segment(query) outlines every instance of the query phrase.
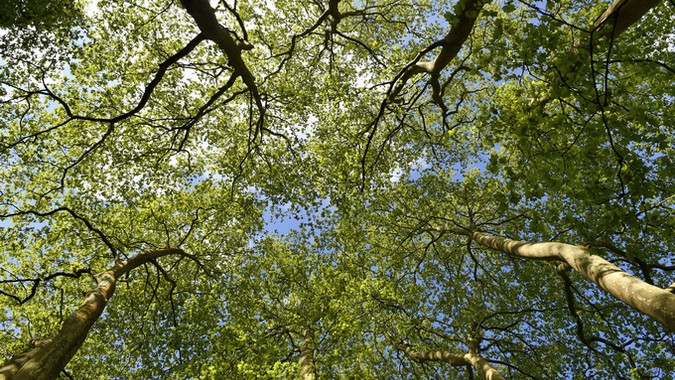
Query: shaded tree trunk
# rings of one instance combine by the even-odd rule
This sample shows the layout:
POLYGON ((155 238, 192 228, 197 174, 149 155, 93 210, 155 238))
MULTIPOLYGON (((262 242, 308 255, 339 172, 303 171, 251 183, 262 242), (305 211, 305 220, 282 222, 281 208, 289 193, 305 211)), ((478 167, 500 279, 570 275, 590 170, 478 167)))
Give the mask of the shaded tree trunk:
POLYGON ((55 336, 38 342, 33 349, 15 356, 0 367, 0 380, 47 380, 56 379, 61 372, 83 344, 91 327, 100 316, 115 290, 116 282, 120 277, 139 266, 161 257, 175 254, 186 255, 182 249, 174 248, 167 248, 144 252, 128 260, 119 262, 111 268, 94 276, 97 283, 97 287, 87 292, 82 303, 64 322, 59 333, 55 336))
POLYGON ((615 0, 602 15, 598 18, 594 24, 594 29, 599 30, 602 35, 608 37, 615 38, 645 15, 651 9, 660 3, 660 0, 615 0))

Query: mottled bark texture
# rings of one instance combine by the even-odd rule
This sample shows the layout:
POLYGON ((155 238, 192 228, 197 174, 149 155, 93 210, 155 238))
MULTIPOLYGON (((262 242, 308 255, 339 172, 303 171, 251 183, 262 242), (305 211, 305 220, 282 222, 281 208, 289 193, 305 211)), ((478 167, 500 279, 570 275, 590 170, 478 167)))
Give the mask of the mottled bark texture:
POLYGON ((114 294, 116 282, 120 277, 137 267, 160 257, 175 254, 186 254, 182 249, 167 248, 144 252, 128 260, 120 261, 110 269, 94 276, 97 286, 93 289, 87 292, 82 303, 64 322, 59 333, 55 336, 38 342, 31 350, 15 356, 3 365, 0 369, 0 380, 47 380, 56 379, 84 342, 90 329, 102 313, 109 300, 114 294))

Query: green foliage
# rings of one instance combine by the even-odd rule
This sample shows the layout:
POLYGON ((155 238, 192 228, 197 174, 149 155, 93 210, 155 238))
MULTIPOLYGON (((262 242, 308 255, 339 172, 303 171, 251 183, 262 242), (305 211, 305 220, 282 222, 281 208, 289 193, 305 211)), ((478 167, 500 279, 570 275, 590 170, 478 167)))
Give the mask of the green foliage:
POLYGON ((574 272, 562 275, 555 263, 526 260, 482 247, 456 231, 472 229, 517 240, 588 243, 592 254, 601 255, 642 280, 664 289, 673 283, 675 236, 675 58, 672 28, 675 9, 664 2, 611 42, 590 31, 606 3, 587 1, 486 3, 468 39, 438 78, 413 67, 435 59, 465 2, 367 1, 363 2, 257 1, 218 2, 213 15, 243 50, 226 51, 204 36, 180 2, 100 0, 95 7, 72 1, 9 1, 0 8, 0 361, 29 349, 35 339, 54 335, 94 282, 90 275, 151 248, 180 247, 190 255, 150 261, 118 280, 116 293, 66 370, 73 378, 102 379, 295 379, 300 375, 300 350, 311 329, 316 378, 468 378, 467 369, 438 362, 416 363, 395 347, 386 333, 420 352, 438 350, 462 355, 468 351, 467 336, 481 335, 480 354, 507 378, 667 378, 675 369, 673 334, 574 272), (255 90, 231 56, 239 56, 254 79, 255 90))
POLYGON ((15 0, 9 0, 4 2, 0 7, 0 27, 26 28, 30 26, 48 29, 70 26, 75 26, 74 22, 82 11, 79 3, 72 0, 43 1, 37 0, 29 1, 15 0))

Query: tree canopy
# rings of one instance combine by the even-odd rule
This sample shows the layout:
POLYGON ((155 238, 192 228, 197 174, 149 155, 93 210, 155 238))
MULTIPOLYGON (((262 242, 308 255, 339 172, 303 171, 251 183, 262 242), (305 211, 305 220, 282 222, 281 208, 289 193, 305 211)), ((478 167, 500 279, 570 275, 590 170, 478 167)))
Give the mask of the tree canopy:
POLYGON ((0 5, 0 270, 0 379, 368 379, 373 378, 670 379, 675 369, 675 9, 673 1, 364 0, 360 1, 130 0, 46 1, 9 1, 0 5))

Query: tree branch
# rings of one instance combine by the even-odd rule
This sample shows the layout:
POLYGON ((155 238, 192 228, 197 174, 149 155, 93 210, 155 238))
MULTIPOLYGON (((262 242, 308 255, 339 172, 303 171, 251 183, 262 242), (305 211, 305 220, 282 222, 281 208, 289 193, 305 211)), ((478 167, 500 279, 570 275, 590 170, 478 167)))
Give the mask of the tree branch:
POLYGON ((428 362, 444 362, 454 366, 471 366, 480 374, 481 378, 488 380, 505 380, 505 378, 483 358, 478 353, 478 340, 470 339, 465 342, 469 348, 468 352, 462 355, 456 354, 446 351, 441 350, 431 351, 416 351, 407 343, 398 340, 388 333, 384 333, 387 340, 397 349, 405 353, 410 359, 419 363, 428 362))
POLYGON ((83 344, 90 329, 102 313, 109 300, 113 296, 117 281, 120 277, 139 266, 167 255, 185 255, 184 250, 177 248, 164 248, 144 252, 128 260, 119 261, 111 268, 94 276, 97 283, 97 287, 87 292, 81 305, 66 319, 57 335, 39 342, 33 349, 14 357, 0 367, 0 380, 49 379, 55 379, 83 344))
POLYGON ((556 242, 533 243, 529 242, 512 240, 507 238, 489 235, 481 232, 455 228, 443 229, 434 229, 439 231, 468 236, 480 245, 500 251, 512 256, 537 260, 556 261, 565 263, 602 288, 637 311, 646 315, 663 325, 671 331, 675 331, 675 294, 647 283, 627 273, 598 255, 592 255, 586 247, 556 242))
POLYGON ((208 39, 216 43, 228 58, 228 62, 234 70, 234 76, 240 75, 242 80, 249 90, 253 98, 260 115, 255 132, 256 135, 261 127, 264 116, 264 108, 255 78, 243 59, 241 52, 253 47, 245 43, 238 43, 232 36, 232 32, 220 24, 217 19, 215 13, 208 0, 181 0, 182 5, 194 20, 204 36, 208 39))
POLYGON ((487 2, 486 0, 461 0, 455 6, 455 19, 452 23, 451 28, 443 39, 429 46, 428 50, 441 46, 441 50, 433 61, 419 61, 420 56, 410 64, 405 67, 397 82, 396 86, 390 93, 388 97, 390 100, 396 98, 409 79, 416 74, 421 73, 429 73, 432 81, 437 81, 441 71, 454 59, 469 36, 477 20, 482 8, 487 2))

